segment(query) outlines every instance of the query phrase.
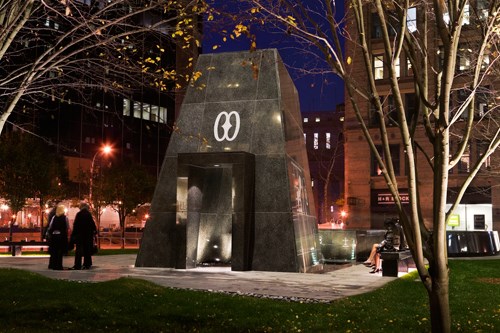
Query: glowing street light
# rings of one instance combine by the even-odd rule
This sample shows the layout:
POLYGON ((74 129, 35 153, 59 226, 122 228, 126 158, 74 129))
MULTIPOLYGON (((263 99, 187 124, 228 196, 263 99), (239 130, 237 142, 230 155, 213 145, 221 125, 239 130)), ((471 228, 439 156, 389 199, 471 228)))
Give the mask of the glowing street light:
POLYGON ((91 206, 92 207, 93 207, 92 194, 93 186, 94 168, 95 160, 98 154, 107 155, 111 154, 112 148, 110 145, 104 145, 94 154, 91 165, 90 170, 90 178, 89 185, 90 183, 89 194, 89 202, 91 206))
POLYGON ((343 229, 346 223, 345 224, 345 220, 348 214, 347 213, 345 210, 342 210, 340 213, 342 219, 341 220, 340 226, 342 230, 343 229))

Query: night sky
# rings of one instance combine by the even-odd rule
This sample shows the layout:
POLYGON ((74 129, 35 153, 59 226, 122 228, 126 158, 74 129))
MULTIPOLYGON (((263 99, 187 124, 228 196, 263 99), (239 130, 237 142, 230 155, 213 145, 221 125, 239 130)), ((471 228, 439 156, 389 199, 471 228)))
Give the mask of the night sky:
MULTIPOLYGON (((301 112, 327 111, 331 111, 335 110, 336 106, 344 102, 344 94, 343 81, 331 73, 311 74, 310 70, 316 70, 319 68, 318 61, 315 61, 314 50, 308 50, 281 32, 257 31, 251 31, 256 34, 257 45, 257 49, 277 48, 292 78, 299 93, 301 108, 301 112)), ((250 50, 250 43, 248 39, 241 37, 235 40, 228 38, 226 42, 222 42, 222 36, 216 32, 223 30, 220 26, 215 26, 209 22, 205 22, 204 28, 203 53, 214 53, 250 50), (215 50, 213 48, 214 44, 218 46, 215 50)))

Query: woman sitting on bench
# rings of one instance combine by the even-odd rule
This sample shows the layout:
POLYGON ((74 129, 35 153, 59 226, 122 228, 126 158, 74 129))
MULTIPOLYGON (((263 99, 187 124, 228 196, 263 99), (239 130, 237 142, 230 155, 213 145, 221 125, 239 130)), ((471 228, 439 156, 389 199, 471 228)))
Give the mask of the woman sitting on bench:
POLYGON ((371 252, 369 258, 363 263, 367 266, 371 267, 372 269, 371 273, 377 273, 382 271, 380 252, 385 251, 398 251, 401 245, 402 229, 399 223, 398 219, 386 219, 384 223, 386 228, 386 232, 384 236, 384 240, 378 244, 373 244, 371 252))

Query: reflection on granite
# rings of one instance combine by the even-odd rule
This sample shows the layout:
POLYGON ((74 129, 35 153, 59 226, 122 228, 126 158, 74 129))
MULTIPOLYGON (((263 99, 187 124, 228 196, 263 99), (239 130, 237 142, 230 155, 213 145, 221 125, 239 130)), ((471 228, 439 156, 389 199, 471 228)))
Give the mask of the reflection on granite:
POLYGON ((325 262, 345 262, 364 261, 369 257, 373 244, 379 244, 384 238, 385 230, 360 230, 328 229, 319 230, 319 242, 321 246, 322 255, 325 262))
POLYGON ((152 203, 150 217, 146 225, 140 251, 135 266, 160 266, 182 268, 230 262, 233 270, 258 270, 304 272, 318 268, 320 255, 314 206, 306 152, 303 137, 297 92, 276 50, 201 55, 196 68, 202 75, 187 91, 167 152, 152 203))
POLYGON ((497 231, 467 231, 449 230, 446 232, 448 251, 448 257, 475 256, 484 256, 495 255, 500 252, 500 243, 498 233, 497 231))

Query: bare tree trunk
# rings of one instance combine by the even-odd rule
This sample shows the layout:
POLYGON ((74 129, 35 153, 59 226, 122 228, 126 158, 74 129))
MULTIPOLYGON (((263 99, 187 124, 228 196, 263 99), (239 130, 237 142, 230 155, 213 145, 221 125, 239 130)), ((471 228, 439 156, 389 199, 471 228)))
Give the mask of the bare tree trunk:
POLYGON ((430 312, 432 332, 436 332, 447 333, 451 332, 451 323, 449 307, 449 276, 448 269, 439 268, 443 263, 437 265, 436 270, 431 267, 432 281, 432 289, 429 293, 430 312))
POLYGON ((121 249, 125 249, 125 231, 126 227, 125 223, 126 215, 122 207, 120 207, 119 212, 119 219, 121 230, 121 249))
POLYGON ((125 226, 123 222, 121 230, 122 231, 121 234, 122 232, 121 239, 121 249, 125 249, 125 226))
POLYGON ((340 144, 338 140, 337 140, 334 151, 333 152, 332 157, 329 162, 328 169, 323 187, 323 198, 324 198, 322 207, 323 217, 324 222, 327 222, 326 219, 327 214, 328 216, 328 190, 332 177, 332 175, 334 168, 336 160, 337 154, 338 149, 340 144))
POLYGON ((323 221, 321 222, 327 222, 328 208, 328 188, 330 181, 330 171, 329 171, 326 178, 323 188, 323 203, 322 207, 323 215, 323 221))

